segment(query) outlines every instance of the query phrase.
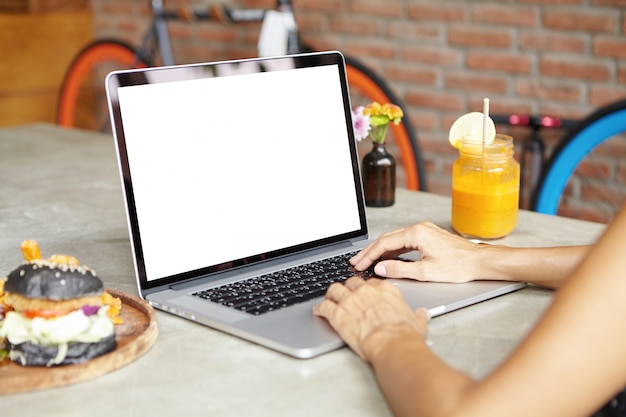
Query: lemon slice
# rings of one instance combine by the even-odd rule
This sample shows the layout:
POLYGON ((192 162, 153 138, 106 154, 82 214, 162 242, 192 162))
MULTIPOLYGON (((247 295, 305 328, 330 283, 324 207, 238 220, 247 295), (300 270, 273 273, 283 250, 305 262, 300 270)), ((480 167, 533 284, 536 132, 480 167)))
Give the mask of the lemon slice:
MULTIPOLYGON (((449 141, 454 148, 459 148, 461 140, 464 139, 474 143, 482 143, 483 139, 483 113, 477 112, 470 112, 459 117, 451 126, 449 134, 449 141)), ((488 117, 486 128, 486 135, 485 137, 486 143, 491 143, 495 137, 496 133, 495 125, 492 119, 488 117)))

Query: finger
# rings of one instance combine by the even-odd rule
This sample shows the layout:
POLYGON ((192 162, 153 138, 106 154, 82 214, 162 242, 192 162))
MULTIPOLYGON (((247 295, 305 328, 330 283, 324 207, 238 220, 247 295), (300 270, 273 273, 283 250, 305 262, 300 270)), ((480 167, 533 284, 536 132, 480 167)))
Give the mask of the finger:
POLYGON ((423 308, 417 308, 414 313, 417 318, 419 319, 426 320, 426 322, 430 322, 431 318, 431 316, 428 310, 429 309, 423 308))
POLYGON ((349 290, 354 291, 361 287, 361 286, 365 285, 365 281, 363 279, 356 277, 350 277, 345 283, 345 285, 349 290))
POLYGON ((324 300, 313 307, 313 313, 314 315, 328 319, 333 316, 335 311, 338 305, 332 301, 328 300, 324 300))
POLYGON ((326 293, 326 299, 338 303, 350 293, 350 290, 340 283, 334 282, 336 283, 331 284, 328 289, 326 293))
MULTIPOLYGON (((363 259, 367 257, 368 252, 370 252, 381 239, 385 239, 389 236, 400 233, 404 232, 405 228, 383 233, 377 240, 373 241, 366 246, 354 256, 350 259, 350 263, 353 265, 360 262, 363 259)), ((377 259, 376 257, 372 259, 377 259)))
POLYGON ((387 260, 378 262, 374 268, 375 274, 381 277, 388 278, 409 278, 417 280, 424 280, 423 272, 422 271, 423 261, 410 261, 387 260))
POLYGON ((404 229, 402 229, 382 236, 364 249, 351 260, 352 265, 358 270, 362 271, 368 268, 377 260, 389 253, 399 254, 407 251, 405 244, 404 233, 404 229))

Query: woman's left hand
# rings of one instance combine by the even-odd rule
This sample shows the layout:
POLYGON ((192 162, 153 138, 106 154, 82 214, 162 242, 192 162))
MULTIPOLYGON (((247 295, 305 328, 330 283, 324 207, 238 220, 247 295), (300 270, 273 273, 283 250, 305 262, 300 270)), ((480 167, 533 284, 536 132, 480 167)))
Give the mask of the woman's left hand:
POLYGON ((354 277, 347 280, 345 285, 337 283, 331 285, 328 290, 325 299, 313 309, 314 314, 327 319, 331 325, 348 345, 364 360, 370 362, 375 355, 383 348, 386 341, 398 336, 405 336, 425 338, 429 319, 429 315, 426 309, 419 309, 414 312, 405 301, 399 289, 391 283, 373 278, 366 281, 359 278, 354 277))

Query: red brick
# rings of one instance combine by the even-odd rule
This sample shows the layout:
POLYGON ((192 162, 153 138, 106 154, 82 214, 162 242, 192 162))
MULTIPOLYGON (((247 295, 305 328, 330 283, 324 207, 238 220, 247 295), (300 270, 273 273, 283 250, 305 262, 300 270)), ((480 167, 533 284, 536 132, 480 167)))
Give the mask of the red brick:
POLYGON ((176 22, 169 25, 169 31, 172 41, 181 39, 185 39, 186 42, 191 38, 192 30, 192 26, 184 23, 176 22))
POLYGON ((434 178, 429 177, 428 184, 428 191, 434 193, 441 195, 447 196, 451 196, 451 183, 448 179, 444 179, 444 177, 434 178))
POLYGON ((590 208, 586 207, 582 207, 579 211, 577 218, 583 220, 607 224, 610 222, 613 216, 613 213, 606 212, 599 209, 590 208))
POLYGON ((503 94, 506 92, 508 84, 506 78, 499 76, 475 74, 468 74, 465 72, 454 72, 446 75, 445 80, 446 89, 451 90, 474 91, 488 93, 503 94))
POLYGON ((586 46, 586 36, 583 34, 565 34, 534 30, 532 31, 522 31, 519 35, 519 45, 521 49, 525 50, 529 49, 533 50, 551 52, 555 52, 584 53, 586 46))
POLYGON ((475 47, 486 47, 509 48, 511 44, 511 33, 507 30, 501 30, 486 28, 477 28, 474 26, 452 26, 448 32, 448 41, 449 45, 475 47))
POLYGON ((611 76, 608 64, 600 63, 594 63, 587 60, 560 59, 556 58, 546 57, 540 60, 539 70, 541 75, 553 76, 557 77, 589 80, 602 81, 608 81, 611 76))
POLYGON ((309 36, 304 35, 304 40, 308 46, 315 50, 319 51, 339 49, 345 49, 339 46, 336 38, 329 37, 325 36, 326 37, 318 36, 309 36))
POLYGON ((626 7, 626 0, 592 0, 591 4, 594 6, 617 7, 626 7))
POLYGON ((144 4, 140 4, 136 2, 122 2, 117 1, 113 2, 100 2, 100 12, 102 13, 115 15, 122 16, 135 16, 135 17, 143 15, 146 16, 148 12, 147 2, 144 4))
POLYGON ((308 13, 304 13, 297 15, 297 21, 298 29, 302 32, 310 31, 317 36, 321 30, 327 32, 330 25, 330 19, 323 14, 319 13, 314 13, 310 12, 308 13))
POLYGON ((379 24, 375 19, 364 17, 344 16, 340 16, 332 20, 330 30, 338 34, 342 33, 363 36, 376 36, 379 32, 379 24))
POLYGON ((461 53, 451 49, 436 47, 416 46, 414 47, 405 47, 402 51, 402 58, 404 61, 424 63, 425 64, 433 64, 446 66, 453 65, 458 65, 461 61, 461 53))
POLYGON ((576 169, 576 175, 581 175, 585 177, 595 178, 600 179, 610 179, 612 175, 612 168, 610 164, 605 161, 599 160, 593 160, 589 157, 582 160, 576 169))
POLYGON ((406 104, 447 111, 451 111, 460 112, 463 107, 463 100, 460 95, 452 93, 445 93, 434 91, 429 92, 416 90, 409 90, 406 94, 405 98, 406 104))
MULTIPOLYGON (((527 115, 533 113, 532 108, 528 101, 524 102, 513 101, 500 99, 494 99, 492 98, 490 102, 490 107, 491 113, 496 114, 510 115, 512 114, 523 115, 527 115)), ((482 100, 478 100, 475 102, 470 102, 470 108, 474 111, 482 111, 482 100)))
POLYGON ((618 69, 618 77, 617 81, 622 84, 626 84, 626 65, 620 65, 618 69))
POLYGON ((520 4, 532 4, 544 6, 551 5, 582 5, 585 0, 518 0, 517 2, 520 4))
POLYGON ((349 9, 351 12, 356 13, 370 14, 375 16, 394 17, 402 17, 404 10, 402 2, 398 0, 355 0, 350 2, 349 9))
POLYGON ((411 40, 413 42, 418 43, 422 40, 436 40, 441 37, 442 31, 439 27, 428 26, 416 24, 413 22, 405 22, 401 21, 388 26, 387 31, 388 36, 399 38, 403 38, 411 40))
POLYGON ((622 163, 621 163, 617 165, 616 174, 616 180, 623 184, 626 184, 626 164, 622 163))
POLYGON ((388 59, 392 59, 395 54, 395 47, 393 43, 387 42, 357 42, 349 41, 351 42, 346 42, 343 48, 355 57, 372 57, 388 59))
POLYGON ((206 25, 197 29, 196 33, 197 37, 204 42, 204 41, 219 42, 232 42, 236 40, 238 36, 238 32, 236 28, 220 25, 212 25, 208 26, 206 25))
POLYGON ((524 56, 509 54, 490 52, 474 52, 470 50, 467 54, 466 64, 469 69, 480 70, 489 70, 512 73, 513 74, 527 74, 531 72, 532 58, 529 56, 524 56))
POLYGON ((237 5, 242 8, 272 8, 275 6, 276 2, 273 0, 238 0, 237 5))
POLYGON ((590 88, 588 101, 591 106, 598 107, 603 106, 615 101, 626 98, 626 85, 599 85, 595 86, 595 85, 590 88))
POLYGON ((421 141, 422 131, 431 131, 437 128, 439 124, 439 116, 438 112, 434 112, 429 110, 420 109, 420 111, 411 111, 411 121, 413 126, 417 129, 419 138, 420 136, 420 143, 421 141))
POLYGON ((491 4, 480 4, 472 8, 472 20, 476 22, 487 23, 510 26, 523 27, 536 27, 539 22, 538 9, 529 7, 521 7, 509 4, 505 5, 491 4))
MULTIPOLYGON (((341 11, 345 2, 342 0, 298 0, 294 2, 294 7, 296 11, 297 16, 303 15, 308 13, 311 11, 336 12, 341 11), (297 13, 301 11, 298 9, 302 9, 303 13, 297 13)), ((272 0, 269 7, 273 7, 276 3, 276 1, 272 0)))
POLYGON ((625 134, 621 136, 617 135, 601 143, 593 152, 593 156, 600 156, 616 158, 620 161, 622 160, 626 160, 626 139, 625 134))
POLYGON ((600 182, 582 181, 582 199, 586 202, 599 202, 610 205, 616 208, 622 206, 625 199, 625 195, 623 191, 619 190, 614 187, 606 186, 604 182, 600 182))
POLYGON ((385 78, 392 80, 403 81, 426 85, 434 85, 438 78, 438 71, 431 69, 424 69, 412 67, 406 64, 391 64, 386 67, 385 72, 385 78))
POLYGON ((423 1, 418 4, 409 4, 407 8, 407 13, 409 17, 415 20, 441 22, 458 22, 466 20, 465 8, 461 5, 444 5, 439 2, 427 2, 423 1))
POLYGON ((580 102, 583 98, 584 91, 582 87, 579 83, 568 83, 544 81, 532 78, 534 79, 518 79, 515 84, 515 93, 520 96, 535 98, 541 100, 555 100, 575 103, 580 102))
POLYGON ((626 59, 626 39, 621 37, 619 38, 599 37, 593 40, 593 54, 597 56, 604 57, 609 57, 621 59, 626 59))
POLYGON ((554 8, 545 11, 543 17, 543 24, 544 28, 559 30, 568 30, 580 32, 603 33, 613 33, 617 26, 617 17, 614 11, 595 11, 589 8, 572 9, 554 8))

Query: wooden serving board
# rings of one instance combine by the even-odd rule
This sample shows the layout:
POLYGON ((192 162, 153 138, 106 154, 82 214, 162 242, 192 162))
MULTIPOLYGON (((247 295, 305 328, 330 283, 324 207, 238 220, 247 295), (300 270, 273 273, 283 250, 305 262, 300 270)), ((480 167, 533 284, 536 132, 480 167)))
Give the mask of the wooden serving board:
POLYGON ((128 364, 148 351, 156 341, 158 333, 155 313, 152 307, 139 298, 123 292, 109 289, 108 293, 122 301, 122 307, 120 313, 123 323, 115 325, 117 347, 114 351, 81 364, 47 367, 25 367, 8 360, 0 362, 0 394, 23 392, 62 386, 94 378, 122 367, 128 364))

